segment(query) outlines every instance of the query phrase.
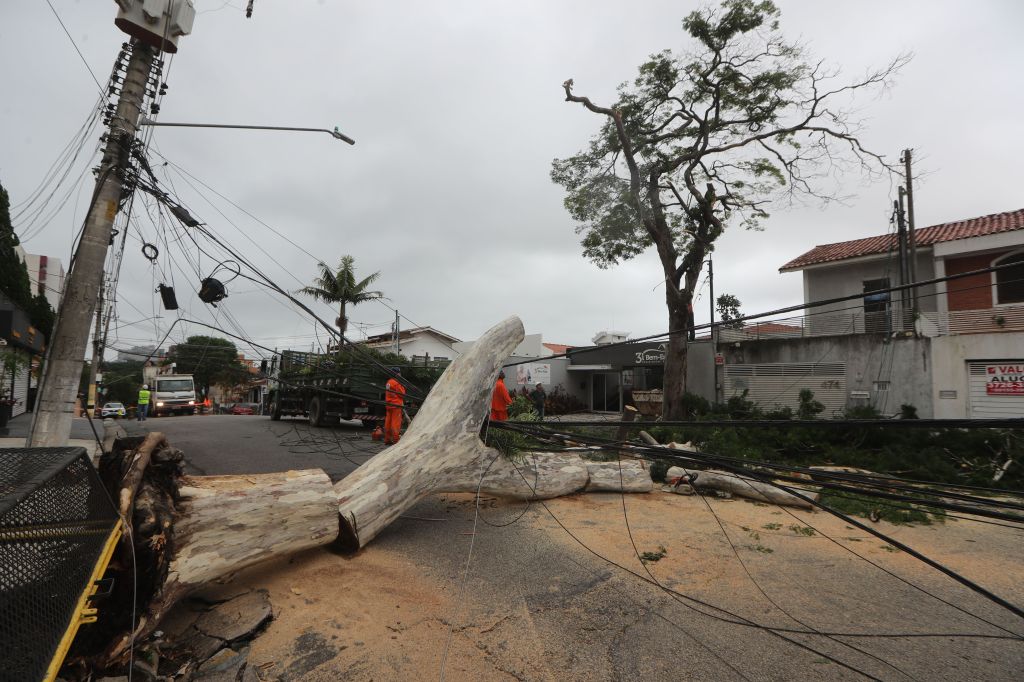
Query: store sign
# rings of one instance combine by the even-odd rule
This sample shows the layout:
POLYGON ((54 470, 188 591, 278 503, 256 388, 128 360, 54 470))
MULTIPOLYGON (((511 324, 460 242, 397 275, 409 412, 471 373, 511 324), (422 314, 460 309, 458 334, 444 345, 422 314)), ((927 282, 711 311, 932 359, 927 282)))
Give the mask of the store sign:
POLYGON ((532 386, 539 383, 547 385, 551 382, 551 364, 530 363, 526 364, 518 365, 516 369, 516 381, 517 385, 532 386))
POLYGON ((720 353, 716 353, 714 357, 714 364, 717 366, 725 366, 725 359, 724 354, 720 353))
POLYGON ((1024 365, 1018 364, 1003 365, 999 364, 986 365, 986 395, 1019 395, 1024 396, 1024 365))
POLYGON ((666 344, 660 344, 660 345, 639 351, 635 351, 635 364, 664 364, 666 355, 666 344))

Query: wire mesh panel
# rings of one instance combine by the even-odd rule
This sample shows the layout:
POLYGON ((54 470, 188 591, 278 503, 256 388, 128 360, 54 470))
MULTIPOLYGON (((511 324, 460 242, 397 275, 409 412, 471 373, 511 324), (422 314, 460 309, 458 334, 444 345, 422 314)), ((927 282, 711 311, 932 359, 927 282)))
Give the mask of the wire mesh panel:
POLYGON ((78 616, 76 612, 82 593, 89 588, 93 570, 118 522, 117 514, 83 448, 0 448, 0 662, 0 681, 23 682, 42 679, 68 628, 78 616))

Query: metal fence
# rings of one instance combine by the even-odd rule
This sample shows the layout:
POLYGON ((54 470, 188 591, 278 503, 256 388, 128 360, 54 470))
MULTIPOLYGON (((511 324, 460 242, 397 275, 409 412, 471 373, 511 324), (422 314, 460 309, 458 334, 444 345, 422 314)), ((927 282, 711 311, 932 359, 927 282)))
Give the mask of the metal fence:
POLYGON ((105 563, 119 528, 119 518, 83 447, 0 449, 0 660, 0 681, 21 682, 46 679, 52 660, 58 665, 77 628, 99 564, 105 563))

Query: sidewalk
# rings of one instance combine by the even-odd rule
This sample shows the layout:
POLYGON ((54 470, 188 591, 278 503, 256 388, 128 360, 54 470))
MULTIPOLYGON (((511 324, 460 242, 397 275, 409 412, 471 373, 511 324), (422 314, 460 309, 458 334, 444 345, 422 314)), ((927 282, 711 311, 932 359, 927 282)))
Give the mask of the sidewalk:
MULTIPOLYGON (((7 427, 8 435, 0 437, 0 448, 17 448, 24 447, 29 432, 32 416, 29 412, 9 420, 7 427)), ((99 448, 87 418, 82 417, 73 419, 70 438, 67 445, 74 447, 84 447, 91 458, 99 454, 99 448)), ((122 419, 119 422, 130 435, 143 435, 148 432, 142 425, 134 420, 122 419)), ((93 424, 101 441, 104 434, 103 423, 102 419, 94 419, 93 424)))

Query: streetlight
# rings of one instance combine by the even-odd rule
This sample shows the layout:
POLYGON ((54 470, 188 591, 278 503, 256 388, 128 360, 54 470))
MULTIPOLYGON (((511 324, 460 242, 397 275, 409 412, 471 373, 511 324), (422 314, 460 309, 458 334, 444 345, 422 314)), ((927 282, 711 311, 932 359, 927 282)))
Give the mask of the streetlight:
POLYGON ((299 132, 322 132, 330 134, 334 138, 352 145, 356 144, 354 140, 340 132, 337 126, 332 130, 320 128, 244 125, 222 124, 188 123, 162 122, 155 121, 143 115, 140 124, 142 126, 192 127, 205 128, 241 129, 286 131, 299 132))

